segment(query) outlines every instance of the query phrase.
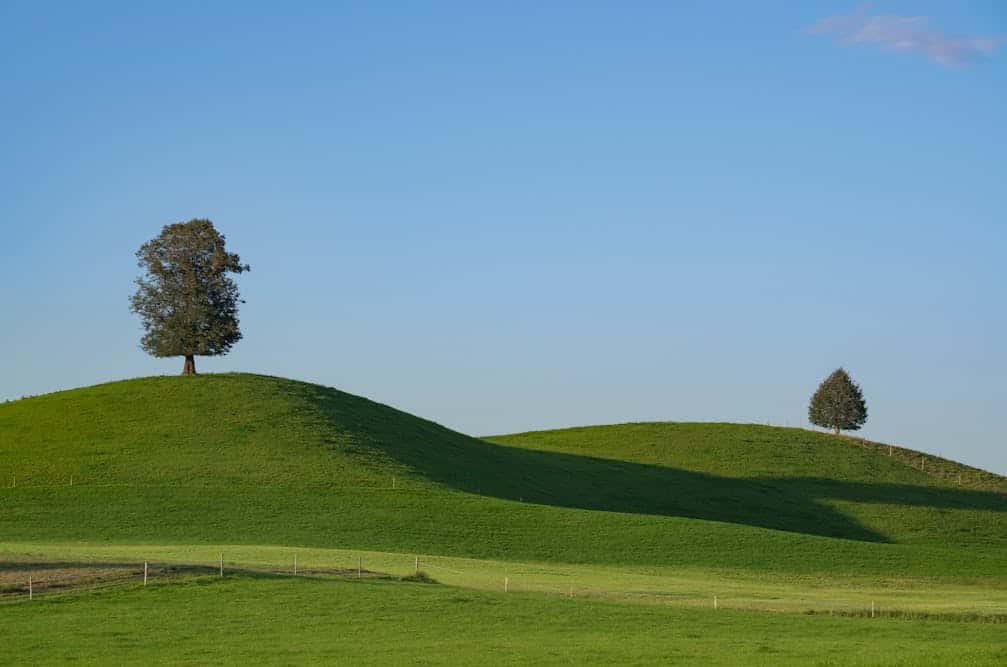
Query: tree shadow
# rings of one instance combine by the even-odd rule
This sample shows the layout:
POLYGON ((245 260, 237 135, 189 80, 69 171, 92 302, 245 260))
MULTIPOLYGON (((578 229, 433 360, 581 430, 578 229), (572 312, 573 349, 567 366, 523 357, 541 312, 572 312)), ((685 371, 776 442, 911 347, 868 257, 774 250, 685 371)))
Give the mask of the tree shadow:
POLYGON ((353 395, 308 385, 300 390, 313 406, 331 419, 333 425, 354 438, 352 448, 372 456, 388 457, 434 482, 456 490, 503 499, 577 509, 681 517, 740 524, 793 532, 873 542, 890 542, 889 537, 866 526, 827 503, 834 500, 865 503, 1007 512, 1007 496, 992 492, 886 483, 847 482, 828 478, 732 478, 668 467, 508 446, 468 437, 439 425, 353 395))

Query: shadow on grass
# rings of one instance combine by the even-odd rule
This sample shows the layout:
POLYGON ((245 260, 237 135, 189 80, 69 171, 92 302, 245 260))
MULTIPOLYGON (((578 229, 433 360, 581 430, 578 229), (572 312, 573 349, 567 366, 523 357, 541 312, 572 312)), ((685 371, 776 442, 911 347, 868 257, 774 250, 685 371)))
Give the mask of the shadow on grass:
POLYGON ((733 523, 794 532, 874 542, 888 542, 888 537, 869 528, 827 504, 831 500, 936 508, 954 508, 1007 512, 1007 497, 998 493, 900 484, 847 482, 824 478, 734 478, 694 472, 675 468, 507 446, 472 438, 381 404, 331 389, 304 384, 295 390, 306 403, 305 411, 324 414, 338 430, 350 437, 338 447, 375 459, 387 456, 435 482, 457 490, 504 499, 579 509, 683 517, 733 523))

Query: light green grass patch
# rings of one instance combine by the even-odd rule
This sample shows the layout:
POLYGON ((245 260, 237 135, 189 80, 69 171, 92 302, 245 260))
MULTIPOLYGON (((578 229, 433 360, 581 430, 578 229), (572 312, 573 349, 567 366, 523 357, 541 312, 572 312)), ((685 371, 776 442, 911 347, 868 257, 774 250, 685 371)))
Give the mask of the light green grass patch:
POLYGON ((336 572, 352 578, 360 565, 367 576, 375 573, 400 577, 413 574, 417 566, 438 582, 455 587, 494 591, 531 592, 583 599, 614 599, 691 608, 713 607, 716 596, 718 608, 789 612, 848 613, 865 611, 873 607, 880 613, 902 612, 953 615, 969 614, 1007 621, 1007 587, 1002 580, 934 579, 903 577, 872 577, 784 575, 737 570, 715 570, 698 568, 608 567, 546 562, 510 562, 403 553, 245 545, 124 545, 0 543, 0 560, 9 568, 21 564, 26 573, 34 566, 36 582, 44 586, 46 563, 75 563, 95 565, 103 563, 133 563, 135 581, 139 581, 143 561, 161 564, 194 565, 216 570, 222 554, 226 572, 251 571, 293 576, 295 559, 300 576, 326 575, 336 572))

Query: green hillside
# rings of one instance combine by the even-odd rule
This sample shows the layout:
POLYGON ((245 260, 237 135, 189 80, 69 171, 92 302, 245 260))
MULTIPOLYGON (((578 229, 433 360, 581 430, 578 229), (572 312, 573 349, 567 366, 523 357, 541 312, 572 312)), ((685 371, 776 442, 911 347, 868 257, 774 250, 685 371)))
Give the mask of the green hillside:
POLYGON ((935 577, 1000 577, 1007 573, 1007 502, 1004 478, 932 458, 930 471, 914 468, 906 451, 890 456, 882 448, 796 429, 724 424, 632 424, 475 439, 363 398, 319 386, 271 377, 238 374, 128 380, 0 404, 0 535, 8 543, 112 542, 122 544, 250 544, 408 552, 488 559, 665 567, 694 566, 794 573, 899 574, 935 577))
POLYGON ((906 543, 1002 544, 1007 535, 1007 478, 920 452, 845 437, 841 438, 802 429, 726 423, 635 423, 526 433, 489 438, 494 442, 519 448, 623 463, 607 467, 596 483, 601 486, 613 481, 624 487, 633 487, 638 505, 655 508, 662 513, 756 525, 790 531, 872 541, 906 543), (643 465, 653 470, 653 485, 638 488, 626 471, 637 471, 643 465))

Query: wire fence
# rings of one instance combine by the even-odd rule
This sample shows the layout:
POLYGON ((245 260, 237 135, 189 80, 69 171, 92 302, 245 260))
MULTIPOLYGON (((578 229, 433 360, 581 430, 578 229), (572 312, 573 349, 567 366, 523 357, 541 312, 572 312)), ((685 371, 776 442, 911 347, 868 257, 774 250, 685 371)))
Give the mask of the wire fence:
POLYGON ((697 609, 776 612, 891 619, 900 618, 985 623, 1007 623, 1007 595, 985 598, 981 595, 951 604, 938 593, 868 589, 834 590, 750 588, 725 580, 670 582, 666 576, 584 569, 575 571, 510 563, 471 561, 463 565, 449 557, 369 553, 315 562, 307 554, 293 553, 282 563, 273 558, 230 559, 221 551, 213 561, 101 559, 17 560, 0 561, 0 604, 110 590, 141 589, 146 586, 169 586, 182 580, 200 578, 302 578, 353 581, 395 580, 445 584, 459 588, 510 594, 538 594, 578 600, 620 600, 697 609))

